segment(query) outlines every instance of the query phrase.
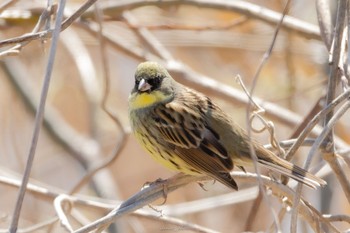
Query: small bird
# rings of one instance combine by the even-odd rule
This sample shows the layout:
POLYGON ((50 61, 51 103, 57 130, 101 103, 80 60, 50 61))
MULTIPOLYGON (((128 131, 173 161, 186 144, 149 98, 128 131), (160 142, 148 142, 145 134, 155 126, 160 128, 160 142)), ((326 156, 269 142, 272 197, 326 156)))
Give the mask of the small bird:
POLYGON ((259 164, 313 188, 326 185, 325 181, 301 168, 277 156, 271 151, 266 149, 256 141, 250 140, 246 132, 238 125, 208 97, 175 81, 163 66, 155 62, 145 62, 138 65, 135 75, 135 85, 129 97, 129 119, 134 134, 138 141, 150 154, 156 160, 166 167, 187 174, 201 176, 206 175, 233 189, 238 190, 238 186, 230 174, 235 165, 244 171, 244 167, 253 165, 250 153, 249 143, 253 143, 259 164))

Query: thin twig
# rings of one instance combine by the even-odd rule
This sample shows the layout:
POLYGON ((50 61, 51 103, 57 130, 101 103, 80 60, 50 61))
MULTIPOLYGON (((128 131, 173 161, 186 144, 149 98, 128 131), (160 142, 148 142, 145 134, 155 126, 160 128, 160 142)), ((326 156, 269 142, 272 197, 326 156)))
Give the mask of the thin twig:
POLYGON ((259 191, 257 187, 248 188, 242 189, 236 192, 232 192, 225 194, 220 195, 201 199, 192 201, 189 201, 177 204, 169 205, 162 206, 161 212, 165 215, 176 216, 188 215, 190 214, 203 212, 222 207, 250 201, 258 197, 259 191))
MULTIPOLYGON (((123 204, 127 209, 124 208, 124 213, 119 212, 120 216, 130 212, 134 208, 139 208, 156 199, 163 198, 163 184, 176 188, 195 181, 200 181, 209 178, 203 177, 197 177, 182 175, 178 175, 165 181, 159 182, 142 190, 123 204)), ((115 201, 109 201, 105 199, 100 199, 98 203, 96 198, 90 199, 79 196, 69 196, 69 199, 76 205, 80 205, 94 207, 95 209, 108 210, 113 209, 117 202, 115 201)), ((269 177, 261 176, 264 182, 272 191, 272 193, 278 197, 287 197, 289 201, 292 201, 292 197, 294 196, 294 192, 289 188, 273 181, 269 177)), ((64 192, 52 192, 55 188, 46 189, 29 183, 27 187, 29 192, 34 192, 38 194, 53 198, 58 196, 64 192)), ((234 179, 246 183, 256 183, 257 176, 255 174, 239 172, 232 172, 231 174, 234 179)), ((315 227, 316 223, 312 213, 302 203, 299 208, 301 214, 310 225, 311 227, 315 227)), ((0 181, 5 184, 8 184, 12 186, 19 187, 20 183, 17 181, 0 176, 0 181)), ((142 214, 145 212, 137 210, 135 214, 142 214)), ((107 221, 102 219, 98 221, 107 221)))
POLYGON ((101 56, 104 75, 103 76, 105 81, 103 94, 102 99, 102 108, 107 114, 117 125, 120 130, 121 136, 114 149, 107 157, 102 159, 102 161, 98 161, 93 163, 90 167, 88 171, 84 176, 72 189, 69 193, 73 193, 80 189, 86 182, 90 180, 92 176, 94 176, 97 172, 106 167, 115 161, 120 153, 123 149, 126 144, 127 140, 127 133, 118 117, 111 112, 108 107, 107 102, 109 96, 110 90, 109 71, 107 57, 105 53, 105 41, 103 36, 102 19, 102 13, 99 8, 96 11, 96 16, 98 20, 98 28, 97 35, 99 39, 100 43, 100 54, 101 56))
MULTIPOLYGON (((139 36, 147 45, 151 47, 151 49, 157 53, 161 58, 169 62, 170 61, 174 60, 173 56, 171 54, 148 29, 143 27, 135 27, 135 31, 139 36)), ((132 14, 130 11, 124 11, 122 15, 123 17, 129 24, 134 25, 139 24, 137 20, 132 14)))
POLYGON ((159 216, 154 214, 151 214, 147 215, 140 215, 140 217, 145 217, 153 219, 157 221, 162 221, 166 223, 166 225, 162 224, 164 225, 159 229, 162 233, 162 231, 168 232, 166 231, 174 232, 178 232, 185 231, 203 233, 218 233, 220 232, 205 227, 200 225, 194 224, 191 223, 183 220, 168 216, 163 216, 159 217, 159 216))
MULTIPOLYGON (((27 233, 40 232, 45 230, 43 229, 48 229, 50 225, 52 225, 59 221, 57 217, 54 217, 49 219, 25 228, 22 228, 17 231, 20 233, 27 233)), ((6 233, 9 231, 5 230, 4 233, 6 233)), ((2 231, 0 230, 1 233, 3 233, 2 231)))
MULTIPOLYGON (((41 32, 31 33, 27 34, 17 37, 0 41, 0 48, 6 46, 13 44, 21 43, 25 42, 29 42, 34 40, 39 39, 51 38, 53 35, 53 30, 49 29, 51 30, 46 30, 41 32)), ((60 30, 62 31, 69 27, 73 22, 77 19, 90 7, 98 0, 88 0, 76 10, 71 16, 64 20, 60 26, 60 30)))
MULTIPOLYGON (((251 205, 250 211, 245 224, 245 231, 251 231, 252 229, 253 224, 256 220, 257 215, 263 199, 263 196, 261 191, 259 191, 258 195, 254 201, 252 207, 251 205)), ((275 225, 274 223, 273 225, 275 225)))
POLYGON ((290 161, 292 157, 298 149, 305 139, 320 120, 328 113, 333 110, 342 102, 348 98, 349 98, 350 94, 350 89, 343 93, 335 99, 327 106, 321 111, 313 117, 313 119, 309 121, 309 122, 297 139, 290 149, 287 151, 286 156, 286 160, 290 161))
MULTIPOLYGON (((77 190, 88 181, 90 181, 92 176, 99 170, 111 162, 104 162, 108 159, 112 161, 111 157, 115 157, 116 150, 113 151, 111 156, 109 156, 101 162, 92 162, 93 166, 89 167, 90 161, 92 158, 96 158, 101 152, 100 147, 96 140, 82 135, 69 125, 57 111, 52 106, 47 104, 45 112, 44 121, 45 125, 48 130, 58 141, 64 147, 70 151, 72 156, 80 162, 83 166, 91 169, 95 169, 95 171, 89 172, 76 186, 72 188, 73 192, 77 190), (97 164, 102 166, 96 167, 97 164)), ((33 87, 25 80, 26 74, 23 65, 16 60, 5 60, 3 66, 14 84, 25 101, 26 101, 34 112, 37 108, 37 101, 33 91, 33 87)), ((69 36, 69 42, 67 46, 73 45, 74 49, 69 47, 67 51, 71 52, 74 60, 82 77, 89 76, 85 79, 89 80, 94 79, 94 71, 92 63, 87 58, 83 56, 85 51, 83 47, 79 46, 79 43, 74 43, 74 40, 79 40, 74 33, 74 31, 71 31, 66 34, 61 36, 69 36), (79 52, 79 56, 73 52, 79 52)), ((97 84, 90 85, 83 80, 84 88, 90 101, 95 102, 100 100, 98 86, 97 84)), ((105 179, 104 182, 95 182, 96 186, 102 186, 106 183, 105 179)), ((109 192, 103 190, 101 193, 109 193, 113 190, 109 187, 109 192)), ((120 143, 117 143, 115 147, 120 148, 120 143)), ((63 40, 64 43, 67 40, 63 40)))
POLYGON ((333 37, 332 32, 333 27, 331 15, 330 4, 329 0, 316 0, 316 9, 318 21, 320 27, 320 31, 322 39, 328 51, 330 51, 333 37))
MULTIPOLYGON (((339 161, 338 160, 338 155, 335 153, 325 153, 324 152, 323 157, 328 163, 332 169, 338 180, 349 203, 350 203, 350 181, 348 176, 346 172, 342 167, 339 161)), ((349 108, 350 107, 350 103, 347 107, 349 108)))
MULTIPOLYGON (((314 106, 310 111, 304 118, 304 119, 300 125, 296 128, 290 137, 291 138, 297 138, 306 127, 309 123, 311 119, 313 119, 317 113, 319 113, 321 109, 321 104, 324 100, 325 102, 325 96, 321 96, 314 106)), ((292 157, 291 157, 288 160, 289 162, 292 157)), ((293 154, 292 155, 293 157, 293 154)))
POLYGON ((63 14, 65 6, 65 0, 61 0, 58 9, 55 25, 53 32, 52 43, 50 48, 48 62, 44 78, 39 106, 37 111, 31 144, 23 177, 22 183, 17 199, 16 204, 13 215, 11 224, 9 230, 11 233, 15 233, 17 230, 19 218, 26 190, 27 183, 28 183, 31 170, 34 160, 36 148, 39 136, 44 114, 46 100, 50 82, 57 46, 59 36, 60 32, 60 26, 63 18, 63 14))
POLYGON ((110 91, 110 73, 108 65, 108 60, 106 52, 106 39, 104 36, 104 31, 102 25, 102 21, 103 17, 101 7, 100 9, 100 5, 96 11, 96 16, 98 20, 99 27, 97 33, 98 38, 100 43, 99 42, 100 48, 100 54, 102 62, 103 70, 103 75, 105 83, 104 84, 104 90, 102 100, 102 107, 103 109, 114 121, 122 132, 121 142, 118 144, 124 144, 127 133, 122 123, 119 118, 120 117, 115 116, 109 109, 107 103, 110 91))
MULTIPOLYGON (((198 181, 208 179, 205 177, 197 177, 179 174, 169 179, 156 182, 149 186, 143 189, 139 192, 121 204, 119 207, 100 219, 75 231, 76 233, 87 232, 93 230, 110 223, 118 218, 134 211, 152 202, 153 201, 163 197, 164 193, 164 188, 166 188, 168 194, 173 191, 182 186, 194 181, 198 181)), ((265 176, 261 176, 261 180, 265 183, 264 184, 270 188, 272 192, 276 197, 286 196, 291 203, 293 198, 294 193, 291 189, 281 184, 277 183, 273 181, 269 178, 265 176)), ((301 214, 310 225, 314 229, 316 225, 313 212, 317 210, 311 210, 303 204, 299 206, 299 210, 301 214)), ((244 179, 244 182, 256 182, 257 175, 255 174, 239 172, 232 172, 233 178, 236 180, 244 179)))
MULTIPOLYGON (((350 102, 348 101, 343 105, 339 109, 328 122, 323 131, 316 140, 311 148, 303 167, 307 171, 309 167, 312 159, 321 145, 335 125, 343 115, 347 112, 350 107, 350 102)), ((337 160, 334 155, 329 155, 324 158, 328 161, 337 177, 350 204, 350 184, 347 176, 337 160)), ((293 208, 292 213, 292 218, 291 231, 296 232, 297 217, 298 213, 293 208)), ((299 203, 301 195, 302 185, 298 184, 296 191, 296 194, 294 198, 294 203, 296 207, 299 203)))
MULTIPOLYGON (((44 123, 46 128, 51 134, 62 146, 68 150, 73 157, 81 163, 83 167, 87 166, 89 158, 94 157, 93 153, 99 153, 99 145, 95 140, 86 137, 82 135, 69 125, 57 110, 51 104, 46 104, 45 110, 44 123)), ((38 101, 34 93, 34 88, 26 78, 27 72, 23 64, 16 59, 6 59, 0 64, 6 72, 8 76, 22 98, 34 113, 38 107, 38 101)))
POLYGON ((54 207, 57 215, 60 220, 61 224, 64 228, 70 232, 73 232, 73 229, 67 217, 66 212, 70 212, 72 208, 72 202, 70 202, 70 200, 67 195, 59 195, 54 201, 54 207))
POLYGON ((18 2, 18 0, 7 0, 3 2, 0 4, 0 12, 4 11, 4 10, 18 2))
MULTIPOLYGON (((161 1, 157 0, 150 0, 146 1, 140 0, 123 0, 116 2, 107 2, 102 5, 103 12, 107 15, 115 16, 126 10, 130 10, 145 6, 151 6, 164 7, 176 5, 188 5, 203 8, 208 8, 220 10, 236 12, 251 18, 260 20, 275 26, 279 23, 282 16, 282 14, 278 12, 244 1, 234 1, 218 0, 214 1, 210 0, 165 0, 161 1)), ((285 18, 282 27, 293 32, 295 32, 307 38, 320 39, 320 35, 319 28, 315 25, 303 21, 290 16, 285 16, 285 18)), ((85 18, 93 18, 93 12, 89 9, 83 16, 85 18)))
MULTIPOLYGON (((94 197, 90 197, 78 195, 71 196, 64 194, 64 190, 57 190, 57 188, 45 188, 41 186, 35 185, 29 182, 27 187, 28 191, 38 196, 53 199, 60 197, 60 201, 55 201, 59 204, 64 201, 68 201, 72 206, 77 207, 81 206, 88 207, 94 211, 101 210, 105 213, 105 211, 110 211, 116 208, 121 202, 113 200, 101 199, 94 197)), ((209 233, 214 231, 192 224, 188 223, 176 218, 166 217, 168 216, 159 217, 159 213, 154 213, 154 210, 141 209, 134 212, 134 215, 144 217, 158 221, 179 226, 186 226, 186 229, 191 230, 202 230, 199 232, 205 232, 209 233)), ((8 178, 0 175, 0 183, 15 187, 20 187, 20 181, 13 179, 8 178)), ((55 222, 57 222, 57 218, 53 218, 41 224, 30 227, 24 229, 20 229, 20 231, 31 231, 46 226, 55 222)), ((66 211, 58 210, 63 216, 64 221, 68 221, 64 213, 66 211)), ((9 232, 6 230, 1 230, 0 228, 0 232, 9 232)), ((72 209, 72 214, 74 214, 74 209, 72 209)), ((57 208, 56 210, 60 209, 61 207, 57 208)))
POLYGON ((92 167, 95 168, 95 164, 100 164, 100 161, 104 159, 103 152, 100 146, 97 142, 96 136, 97 130, 98 114, 100 114, 100 106, 102 95, 101 86, 100 86, 97 78, 96 67, 86 47, 77 33, 73 30, 69 30, 62 34, 62 42, 66 45, 67 49, 75 63, 80 75, 80 78, 82 85, 88 104, 89 117, 90 129, 90 134, 93 140, 96 141, 96 149, 93 153, 89 153, 90 157, 87 157, 88 154, 84 154, 86 167, 89 175, 83 177, 79 181, 71 190, 70 193, 78 191, 80 188, 88 182, 91 182, 93 187, 98 195, 101 195, 106 198, 117 198, 118 195, 116 191, 117 189, 111 173, 108 169, 96 174, 96 171, 91 173, 90 171, 92 167))
POLYGON ((346 222, 350 224, 350 216, 348 215, 323 215, 323 218, 328 220, 332 222, 346 222))
MULTIPOLYGON (((328 106, 334 100, 336 91, 337 84, 339 83, 340 77, 339 67, 343 67, 340 63, 341 59, 341 46, 343 38, 343 34, 347 5, 347 0, 342 0, 338 2, 337 17, 334 36, 333 39, 333 48, 331 56, 332 56, 331 60, 332 64, 331 69, 331 73, 328 80, 326 103, 325 105, 328 106)), ((316 152, 319 146, 325 138, 328 145, 325 151, 329 156, 327 157, 331 163, 334 172, 338 172, 340 176, 337 176, 341 183, 344 191, 349 201, 350 201, 349 183, 345 177, 343 177, 343 171, 338 171, 334 170, 340 167, 338 162, 334 156, 334 144, 333 125, 336 123, 331 121, 339 118, 333 118, 333 109, 326 114, 324 122, 327 126, 320 135, 317 139, 314 145, 313 145, 305 162, 304 168, 307 170, 312 158, 316 152), (324 134, 325 131, 328 134, 324 134)), ((297 229, 298 212, 294 208, 292 212, 291 229, 291 233, 296 233, 297 229)), ((296 193, 294 200, 294 203, 297 207, 300 198, 302 189, 301 185, 298 185, 296 193)), ((343 109, 347 109, 345 104, 343 109)), ((341 114, 340 110, 338 114, 341 114)))
MULTIPOLYGON (((104 41, 114 48, 118 50, 128 56, 137 60, 147 60, 158 61, 161 59, 160 58, 149 52, 145 51, 142 49, 138 47, 134 46, 118 37, 109 33, 104 30, 102 34, 104 41)), ((99 30, 98 24, 94 22, 83 21, 76 24, 75 25, 85 30, 89 33, 94 36, 98 36, 99 30)))
POLYGON ((322 223, 326 225, 328 229, 327 228, 328 232, 330 230, 336 233, 341 233, 341 231, 336 228, 329 220, 329 219, 323 217, 315 208, 315 207, 308 202, 304 201, 305 205, 312 210, 315 215, 317 215, 318 225, 317 224, 318 228, 319 231, 320 223, 322 223))
MULTIPOLYGON (((279 32, 282 24, 287 13, 289 9, 290 0, 288 0, 284 8, 282 15, 278 24, 277 24, 275 32, 270 45, 268 49, 264 54, 262 59, 253 78, 251 88, 249 92, 249 96, 253 96, 254 90, 256 86, 259 77, 262 70, 269 58, 271 54, 273 49, 279 32)), ((258 168, 258 158, 255 151, 253 144, 251 140, 252 127, 251 123, 249 119, 250 113, 251 115, 252 105, 249 101, 246 110, 246 116, 247 128, 248 136, 250 140, 249 146, 250 156, 254 164, 254 168, 256 173, 260 176, 260 172, 258 168)), ((270 207, 272 206, 268 204, 268 205, 273 216, 276 227, 276 231, 280 231, 280 224, 277 217, 275 211, 270 207)), ((262 187, 263 187, 262 182, 258 178, 260 190, 263 197, 266 202, 269 203, 269 200, 265 191, 262 187)), ((270 143, 273 145, 273 141, 270 143)))
MULTIPOLYGON (((282 222, 285 215, 287 211, 286 208, 282 207, 283 208, 279 211, 278 216, 279 221, 282 222)), ((269 228, 269 231, 267 232, 277 232, 275 231, 274 231, 275 225, 274 227, 274 223, 273 222, 269 228)))
POLYGON ((149 30, 164 30, 162 29, 171 30, 177 30, 198 31, 226 31, 235 27, 240 26, 245 23, 249 21, 247 17, 243 16, 239 18, 231 21, 232 22, 225 23, 221 25, 216 24, 212 24, 200 26, 195 25, 179 24, 173 24, 169 23, 163 24, 161 22, 157 24, 153 25, 147 24, 149 25, 139 24, 132 24, 128 22, 126 22, 129 28, 134 29, 138 29, 141 27, 146 28, 149 30))
MULTIPOLYGON (((55 6, 53 5, 54 6, 50 6, 44 9, 40 16, 38 21, 34 27, 31 33, 35 33, 39 31, 49 19, 50 16, 55 13, 56 9, 57 10, 55 6)), ((24 41, 20 43, 19 43, 12 47, 4 51, 0 52, 0 57, 10 56, 14 54, 12 53, 16 53, 17 56, 22 48, 30 42, 31 41, 24 41)))
MULTIPOLYGON (((191 5, 209 8, 234 11, 253 18, 259 19, 268 23, 276 25, 281 17, 280 13, 243 1, 226 1, 220 0, 215 2, 208 0, 190 0, 186 1, 178 0, 165 1, 151 0, 147 1, 135 0, 128 0, 126 1, 120 1, 116 3, 108 3, 110 4, 102 9, 107 14, 112 14, 114 17, 118 11, 120 12, 126 9, 132 9, 143 6, 150 5, 164 6, 171 5, 176 5, 180 4, 185 5, 191 5)), ((307 38, 320 39, 319 30, 315 25, 309 24, 289 16, 286 16, 283 24, 287 29, 301 34, 307 38)), ((47 30, 42 32, 32 33, 9 39, 0 41, 0 47, 6 46, 19 43, 26 42, 38 39, 51 38, 52 30, 47 30)), ((91 18, 94 12, 86 10, 98 0, 88 0, 76 11, 62 23, 61 31, 63 31, 75 21, 79 17, 84 14, 84 18, 91 18)))
MULTIPOLYGON (((345 21, 347 4, 347 0, 340 0, 338 3, 337 16, 334 35, 333 40, 333 47, 331 63, 331 72, 328 79, 327 94, 325 106, 329 105, 335 97, 336 93, 336 88, 340 80, 341 75, 339 67, 343 67, 343 64, 339 64, 342 59, 340 55, 342 54, 341 48, 344 32, 345 21)), ((334 135, 333 134, 333 130, 331 130, 329 136, 328 134, 327 140, 330 146, 326 151, 332 153, 334 150, 333 139, 334 135)), ((324 123, 326 125, 331 118, 332 118, 333 110, 326 115, 324 123)))

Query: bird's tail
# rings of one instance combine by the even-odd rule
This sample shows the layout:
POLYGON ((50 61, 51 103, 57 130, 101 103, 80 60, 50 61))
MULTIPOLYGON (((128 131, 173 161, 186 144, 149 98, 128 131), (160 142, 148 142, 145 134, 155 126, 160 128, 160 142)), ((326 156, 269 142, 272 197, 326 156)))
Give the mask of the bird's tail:
POLYGON ((310 173, 304 169, 287 161, 275 156, 273 160, 273 161, 259 158, 258 160, 259 164, 260 164, 271 170, 275 171, 281 174, 289 177, 310 187, 314 189, 324 186, 327 184, 324 180, 310 173))

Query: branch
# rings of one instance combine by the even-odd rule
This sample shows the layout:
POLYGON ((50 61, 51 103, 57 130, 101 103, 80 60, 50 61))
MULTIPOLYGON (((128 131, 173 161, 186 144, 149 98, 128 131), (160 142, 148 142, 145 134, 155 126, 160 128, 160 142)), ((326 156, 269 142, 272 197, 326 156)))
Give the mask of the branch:
POLYGON ((23 176, 21 187, 19 191, 11 223, 9 230, 11 232, 16 232, 17 230, 19 218, 26 190, 26 188, 29 178, 34 160, 36 148, 44 115, 45 105, 46 101, 52 73, 59 36, 60 32, 59 28, 63 18, 63 14, 65 6, 65 0, 60 0, 60 2, 55 23, 55 27, 53 31, 53 35, 52 42, 50 48, 48 60, 41 93, 39 106, 36 114, 35 121, 31 144, 28 154, 27 162, 23 176))
MULTIPOLYGON (((218 0, 214 1, 210 0, 161 0, 163 1, 155 0, 149 0, 145 1, 141 0, 121 0, 123 1, 105 3, 101 5, 105 14, 114 17, 124 11, 146 6, 152 6, 163 7, 184 5, 188 5, 203 8, 207 8, 219 10, 235 12, 270 24, 274 26, 278 24, 282 16, 281 13, 244 1, 232 1, 218 0)), ((318 26, 308 23, 290 16, 286 16, 282 25, 282 28, 299 34, 304 37, 311 39, 316 39, 320 40, 320 34, 318 26)), ((93 14, 92 10, 88 10, 83 16, 83 18, 92 18, 93 14)))
POLYGON ((321 34, 322 39, 328 51, 332 50, 331 49, 332 39, 333 37, 332 32, 333 26, 331 16, 330 4, 329 0, 316 0, 316 6, 317 16, 321 34))
MULTIPOLYGON (((109 224, 117 219, 138 209, 160 198, 164 198, 164 189, 167 195, 171 192, 189 183, 196 181, 202 181, 211 178, 205 177, 197 177, 179 174, 167 180, 157 181, 153 183, 149 186, 144 188, 139 192, 125 201, 116 209, 115 209, 105 216, 96 221, 81 228, 75 231, 75 233, 89 232, 95 229, 98 229, 109 224)), ((279 183, 274 182, 269 178, 265 176, 260 176, 264 184, 271 189, 272 193, 277 197, 286 197, 288 205, 292 204, 294 193, 290 188, 279 183)), ((302 201, 300 206, 299 204, 298 210, 300 213, 313 229, 315 229, 319 221, 315 221, 315 215, 302 201)), ((231 174, 235 180, 241 180, 246 183, 256 183, 257 175, 249 173, 237 172, 232 172, 231 174)))
MULTIPOLYGON (((49 29, 41 32, 31 33, 9 39, 4 40, 0 41, 0 48, 6 46, 13 44, 21 43, 25 42, 29 42, 33 40, 41 39, 50 38, 53 36, 53 30, 49 29)), ((65 30, 67 28, 78 18, 90 7, 98 0, 88 0, 76 10, 70 17, 66 18, 60 26, 59 29, 61 31, 65 30)))

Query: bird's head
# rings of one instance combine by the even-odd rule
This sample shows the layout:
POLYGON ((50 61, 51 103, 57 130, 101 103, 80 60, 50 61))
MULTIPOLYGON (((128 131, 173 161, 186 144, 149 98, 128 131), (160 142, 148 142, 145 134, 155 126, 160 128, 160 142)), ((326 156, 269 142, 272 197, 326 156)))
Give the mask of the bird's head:
POLYGON ((134 98, 134 102, 139 107, 144 106, 144 107, 155 104, 159 103, 163 103, 173 98, 174 95, 173 86, 175 82, 165 68, 159 64, 155 62, 145 62, 138 65, 135 74, 135 84, 130 96, 139 96, 134 98))
POLYGON ((155 62, 145 62, 140 64, 139 64, 136 70, 135 75, 135 82, 134 91, 136 91, 140 93, 144 92, 148 92, 149 93, 155 90, 157 90, 161 89, 164 85, 163 86, 163 81, 165 80, 164 84, 167 83, 167 79, 172 79, 170 75, 164 67, 163 67, 159 64, 155 62))

